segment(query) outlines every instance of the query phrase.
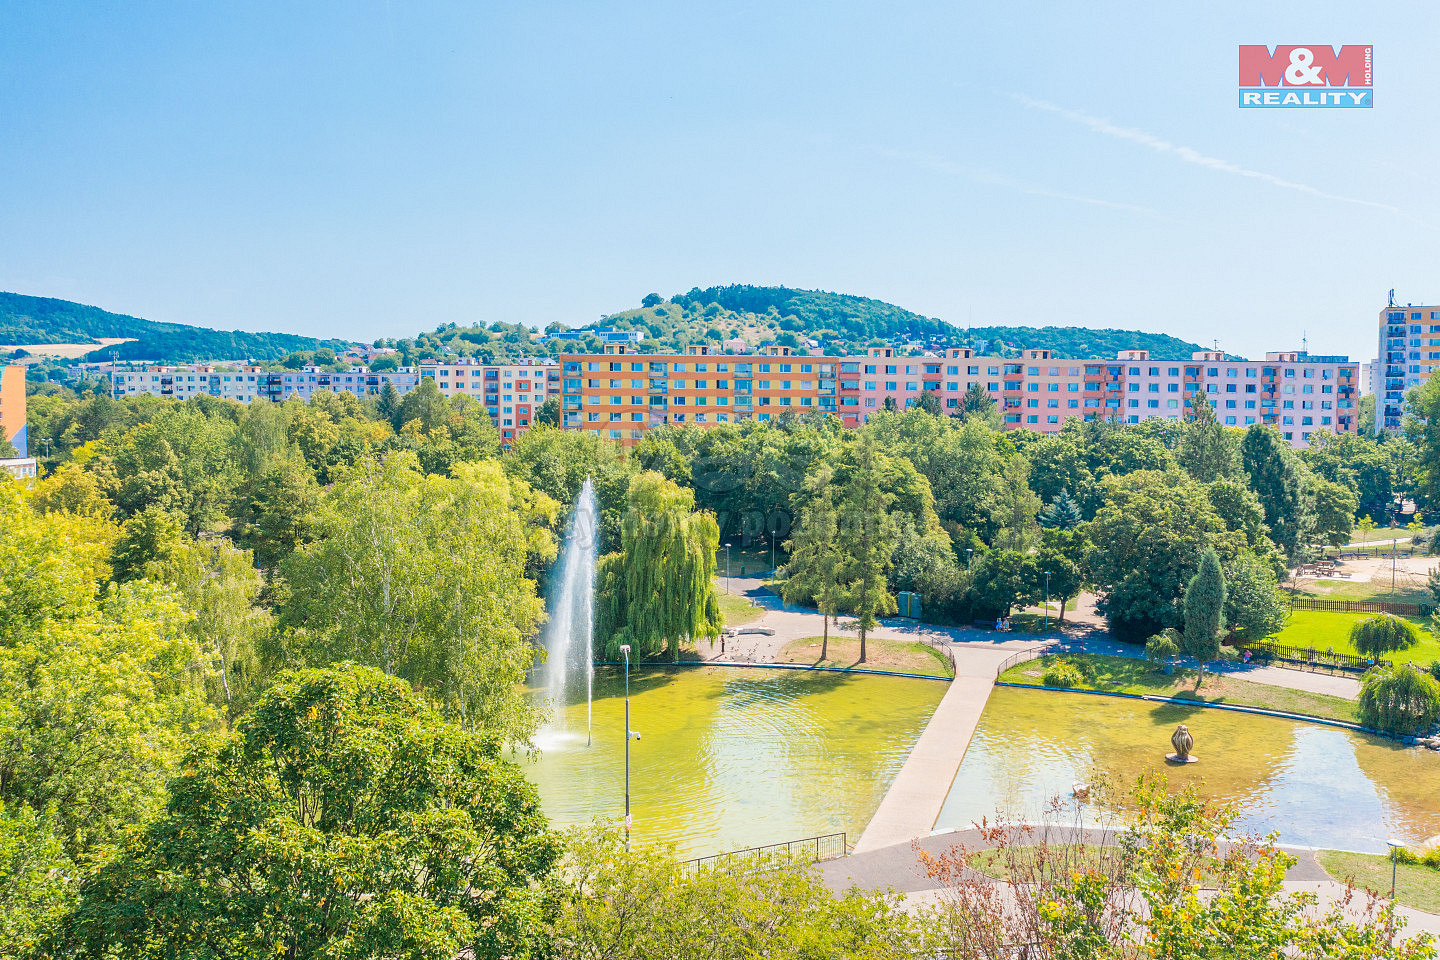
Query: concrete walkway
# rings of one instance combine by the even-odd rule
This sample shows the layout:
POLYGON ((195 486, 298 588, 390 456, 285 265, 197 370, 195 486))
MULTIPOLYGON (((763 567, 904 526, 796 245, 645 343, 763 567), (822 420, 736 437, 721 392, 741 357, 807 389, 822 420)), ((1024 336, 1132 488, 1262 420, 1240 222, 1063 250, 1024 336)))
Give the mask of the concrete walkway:
POLYGON ((1012 654, 1044 644, 1029 640, 1011 640, 1001 643, 954 644, 950 648, 955 658, 957 674, 854 848, 856 853, 885 848, 928 835, 937 819, 989 697, 998 666, 1012 654))
MULTIPOLYGON (((978 830, 968 829, 925 837, 914 841, 857 852, 849 857, 820 863, 816 868, 822 880, 833 893, 841 894, 852 888, 873 891, 890 890, 903 895, 905 909, 913 911, 935 906, 943 902, 946 894, 940 883, 926 874, 920 859, 921 851, 934 857, 945 853, 978 851, 989 846, 978 830)), ((1319 901, 1311 913, 1322 917, 1332 905, 1345 904, 1347 914, 1356 920, 1360 920, 1367 898, 1363 892, 1346 902, 1348 887, 1329 876, 1309 848, 1282 848, 1297 861, 1287 872, 1281 888, 1287 893, 1314 893, 1319 901)), ((1407 921, 1404 934, 1407 938, 1426 931, 1440 937, 1440 917, 1401 905, 1396 912, 1407 921)), ((1105 839, 1105 834, 1096 828, 1078 831, 1087 842, 1096 843, 1105 839)), ((1063 841, 1073 841, 1077 832, 1059 827, 1063 841)), ((972 878, 984 878, 980 873, 970 873, 972 878)))

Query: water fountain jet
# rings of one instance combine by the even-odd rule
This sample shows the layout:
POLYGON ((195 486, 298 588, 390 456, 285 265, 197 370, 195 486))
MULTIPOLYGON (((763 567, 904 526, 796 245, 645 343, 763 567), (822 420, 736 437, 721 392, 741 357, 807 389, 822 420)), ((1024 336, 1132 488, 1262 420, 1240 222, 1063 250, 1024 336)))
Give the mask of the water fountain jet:
POLYGON ((598 509, 592 481, 587 477, 577 498, 570 528, 566 537, 558 576, 553 587, 550 605, 551 617, 544 634, 544 644, 547 654, 546 686, 547 696, 555 710, 555 717, 546 728, 549 733, 565 733, 564 706, 567 700, 571 668, 584 669, 587 706, 587 747, 591 740, 594 663, 593 654, 594 589, 598 534, 598 509))

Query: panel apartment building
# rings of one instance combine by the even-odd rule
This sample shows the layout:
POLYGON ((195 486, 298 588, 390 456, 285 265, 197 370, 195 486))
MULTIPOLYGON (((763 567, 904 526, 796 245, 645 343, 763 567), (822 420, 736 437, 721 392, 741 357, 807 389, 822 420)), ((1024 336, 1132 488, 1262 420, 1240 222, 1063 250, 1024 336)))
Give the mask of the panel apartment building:
POLYGON ((726 355, 706 345, 691 346, 685 354, 640 354, 627 344, 611 344, 600 355, 573 354, 560 357, 562 384, 562 424, 568 429, 584 430, 631 447, 652 427, 667 424, 710 425, 752 419, 766 421, 785 413, 836 412, 836 359, 795 353, 788 347, 774 345, 759 355, 726 355))
POLYGON ((402 395, 415 387, 419 375, 407 370, 371 373, 359 367, 345 373, 331 373, 312 367, 296 371, 274 371, 256 366, 222 367, 209 365, 171 366, 141 364, 116 368, 110 374, 112 394, 116 398, 146 394, 184 399, 206 395, 247 403, 260 399, 278 402, 293 398, 305 400, 317 392, 349 392, 362 396, 380 393, 388 382, 402 395))
POLYGON ((1405 391, 1427 381, 1435 368, 1440 367, 1440 305, 1396 305, 1392 304, 1379 313, 1378 353, 1371 381, 1376 395, 1375 430, 1399 431, 1402 425, 1405 391))
POLYGON ((500 432, 502 445, 508 448, 518 436, 532 425, 541 405, 549 398, 561 396, 560 364, 550 359, 526 359, 504 364, 486 364, 472 358, 447 361, 422 361, 419 367, 419 377, 433 377, 444 396, 467 395, 482 403, 500 432))
POLYGON ((110 373, 113 397, 148 394, 186 399, 204 394, 245 403, 266 399, 277 403, 294 398, 304 401, 319 392, 349 392, 361 397, 380 394, 388 383, 402 396, 416 387, 422 378, 433 378, 444 396, 470 395, 484 406, 501 434, 502 445, 509 446, 532 422, 533 414, 548 396, 560 396, 559 366, 552 360, 526 360, 508 364, 484 364, 468 358, 449 361, 423 361, 418 367, 373 373, 358 367, 344 373, 332 373, 313 366, 296 371, 275 371, 255 366, 224 368, 211 365, 185 366, 136 365, 116 369, 110 373))
POLYGON ((647 429, 666 423, 710 425, 747 419, 768 420, 785 412, 836 413, 849 428, 863 424, 891 398, 902 408, 914 405, 926 391, 937 396, 943 411, 959 412, 965 392, 976 383, 999 405, 1004 427, 1053 434, 1074 418, 1134 423, 1157 417, 1181 420, 1197 392, 1209 400, 1220 423, 1241 428, 1257 423, 1272 424, 1293 447, 1305 448, 1315 432, 1356 433, 1360 366, 1344 357, 1312 356, 1304 351, 1267 353, 1264 361, 1233 360, 1218 351, 1197 351, 1189 361, 1152 361, 1147 351, 1122 351, 1114 361, 1057 359, 1046 349, 1027 349, 1019 359, 974 356, 972 349, 948 348, 942 356, 902 357, 891 347, 871 347, 864 356, 838 358, 798 355, 777 346, 764 355, 722 355, 697 346, 685 355, 637 354, 617 345, 603 355, 570 355, 562 358, 564 425, 633 446, 647 429))

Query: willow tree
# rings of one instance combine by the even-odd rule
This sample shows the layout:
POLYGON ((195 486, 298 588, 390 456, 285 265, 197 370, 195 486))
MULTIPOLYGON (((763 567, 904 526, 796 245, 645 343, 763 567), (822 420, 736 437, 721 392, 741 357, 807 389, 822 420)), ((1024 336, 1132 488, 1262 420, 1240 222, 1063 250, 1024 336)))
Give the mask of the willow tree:
POLYGON ((681 644, 702 637, 718 637, 721 619, 714 589, 715 558, 719 540, 719 528, 713 513, 695 511, 694 492, 680 487, 656 472, 647 471, 637 474, 629 483, 621 529, 621 550, 601 558, 597 575, 597 634, 605 659, 618 659, 620 644, 630 644, 634 659, 652 658, 666 651, 678 662, 681 644))

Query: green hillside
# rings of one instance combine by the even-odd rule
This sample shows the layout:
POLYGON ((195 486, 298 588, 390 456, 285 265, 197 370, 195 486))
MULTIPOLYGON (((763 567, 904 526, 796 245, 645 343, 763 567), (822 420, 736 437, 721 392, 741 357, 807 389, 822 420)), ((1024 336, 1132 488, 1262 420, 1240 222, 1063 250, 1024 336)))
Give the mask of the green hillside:
MULTIPOLYGON (((645 296, 641 306, 603 316, 594 326, 641 332, 640 350, 649 352, 682 351, 690 344, 740 340, 751 347, 772 341, 798 348, 804 340, 815 340, 829 355, 852 355, 876 341, 914 341, 932 349, 947 346, 982 346, 989 355, 1017 356, 1028 347, 1046 347, 1058 358, 1114 358, 1118 350, 1145 349, 1157 360, 1186 360, 1199 346, 1168 335, 1132 330, 1067 327, 978 327, 968 331, 937 318, 929 318, 886 302, 858 296, 792 288, 733 285, 693 290, 664 299, 658 293, 645 296)), ((601 341, 579 329, 571 337, 563 324, 552 324, 546 330, 553 338, 540 343, 537 332, 521 324, 497 323, 464 327, 450 322, 412 338, 388 341, 399 349, 404 362, 458 354, 502 361, 518 357, 601 351, 601 341)))
POLYGON ((97 338, 135 338, 132 342, 105 347, 83 357, 87 360, 111 359, 141 359, 180 363, 200 360, 253 358, 259 360, 276 360, 293 352, 324 347, 343 350, 349 343, 339 340, 326 340, 290 334, 223 331, 172 323, 162 323, 114 313, 99 308, 70 301, 0 292, 0 343, 15 345, 69 343, 94 343, 97 338))

